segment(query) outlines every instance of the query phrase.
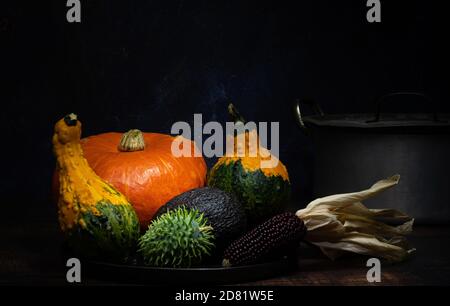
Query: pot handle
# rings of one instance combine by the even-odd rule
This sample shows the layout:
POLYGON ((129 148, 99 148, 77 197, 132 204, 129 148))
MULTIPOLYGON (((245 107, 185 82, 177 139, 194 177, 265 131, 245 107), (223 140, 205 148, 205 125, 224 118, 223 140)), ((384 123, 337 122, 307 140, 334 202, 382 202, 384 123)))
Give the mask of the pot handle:
POLYGON ((381 107, 383 103, 387 100, 387 98, 398 96, 414 96, 419 97, 426 102, 427 102, 432 105, 432 107, 433 121, 437 122, 438 120, 439 122, 438 117, 434 107, 434 103, 432 102, 431 98, 423 93, 417 92, 410 92, 407 91, 403 92, 394 92, 386 94, 380 97, 376 102, 376 109, 375 118, 371 120, 366 121, 367 123, 371 123, 378 122, 381 120, 381 107))
POLYGON ((303 131, 307 131, 307 129, 304 123, 303 116, 300 107, 300 105, 308 105, 314 111, 316 115, 324 116, 324 111, 323 113, 322 109, 318 103, 314 100, 310 99, 296 99, 294 102, 294 113, 296 121, 299 126, 303 131))

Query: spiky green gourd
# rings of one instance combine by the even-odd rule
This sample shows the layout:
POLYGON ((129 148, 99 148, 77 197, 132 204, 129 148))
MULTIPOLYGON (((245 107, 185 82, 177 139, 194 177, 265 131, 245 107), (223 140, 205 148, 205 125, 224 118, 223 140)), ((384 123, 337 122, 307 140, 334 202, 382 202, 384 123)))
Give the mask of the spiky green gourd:
POLYGON ((138 244, 140 253, 142 256, 146 265, 158 267, 163 267, 184 268, 199 264, 204 257, 209 255, 214 246, 213 241, 214 237, 211 226, 207 225, 207 220, 198 210, 181 207, 163 214, 150 224, 146 233, 140 239, 138 244))

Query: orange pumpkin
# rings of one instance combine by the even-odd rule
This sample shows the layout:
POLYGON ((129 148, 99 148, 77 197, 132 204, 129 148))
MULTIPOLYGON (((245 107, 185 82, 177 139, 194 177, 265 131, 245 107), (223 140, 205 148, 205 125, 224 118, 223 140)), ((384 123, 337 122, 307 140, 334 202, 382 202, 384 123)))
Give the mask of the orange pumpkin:
MULTIPOLYGON (((111 132, 88 137, 81 140, 82 148, 86 159, 97 175, 112 185, 127 197, 136 211, 141 225, 146 227, 158 208, 174 197, 186 191, 205 185, 207 168, 204 159, 200 157, 175 157, 171 150, 172 143, 175 138, 169 135, 154 133, 143 133, 138 130, 132 130, 124 134, 111 132)), ((54 190, 58 190, 57 172, 53 184, 54 190)), ((195 144, 191 142, 191 151, 195 150, 195 144)))

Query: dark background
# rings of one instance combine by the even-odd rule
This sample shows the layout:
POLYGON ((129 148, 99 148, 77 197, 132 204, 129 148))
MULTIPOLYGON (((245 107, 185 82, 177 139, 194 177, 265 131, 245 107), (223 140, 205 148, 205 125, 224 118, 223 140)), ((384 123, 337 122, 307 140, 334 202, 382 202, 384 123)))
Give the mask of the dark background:
MULTIPOLYGON (((76 112, 84 125, 83 136, 109 131, 124 131, 131 128, 168 133, 173 122, 181 120, 192 122, 194 113, 202 113, 204 121, 227 121, 226 106, 232 100, 249 121, 281 121, 280 158, 288 168, 294 188, 293 206, 301 207, 311 199, 311 161, 314 153, 311 141, 299 131, 293 119, 291 104, 295 97, 310 97, 319 101, 326 113, 373 112, 376 96, 395 90, 416 90, 426 92, 435 102, 437 111, 450 112, 446 64, 449 55, 446 10, 435 1, 382 1, 382 23, 370 25, 366 19, 366 1, 210 1, 104 1, 82 0, 82 24, 69 24, 66 20, 66 1, 1 1, 0 6, 0 60, 1 90, 2 172, 0 183, 2 206, 11 211, 10 219, 27 220, 23 217, 56 219, 55 209, 49 198, 51 175, 55 163, 50 142, 54 123, 68 112, 76 112)), ((403 100, 398 106, 388 105, 391 111, 429 111, 431 106, 403 100)))

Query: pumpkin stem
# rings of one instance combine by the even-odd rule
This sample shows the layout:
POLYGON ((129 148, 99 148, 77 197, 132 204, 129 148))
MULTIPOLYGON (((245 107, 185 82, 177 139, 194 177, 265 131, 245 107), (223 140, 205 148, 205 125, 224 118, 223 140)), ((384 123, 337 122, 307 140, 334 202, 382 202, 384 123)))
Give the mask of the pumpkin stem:
POLYGON ((143 134, 140 130, 136 129, 132 129, 125 133, 124 133, 118 146, 118 150, 124 152, 129 152, 140 151, 145 149, 145 143, 144 139, 143 134))
POLYGON ((240 122, 241 122, 244 124, 246 123, 245 119, 242 117, 236 108, 231 102, 228 106, 228 112, 231 117, 234 121, 235 123, 240 122))

